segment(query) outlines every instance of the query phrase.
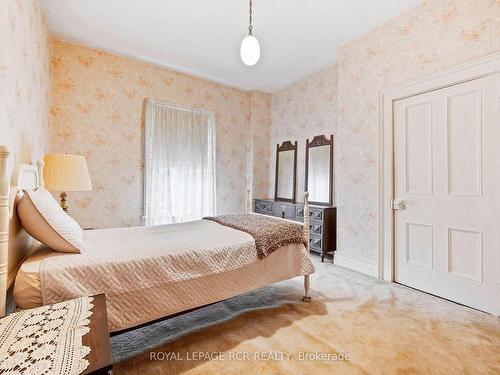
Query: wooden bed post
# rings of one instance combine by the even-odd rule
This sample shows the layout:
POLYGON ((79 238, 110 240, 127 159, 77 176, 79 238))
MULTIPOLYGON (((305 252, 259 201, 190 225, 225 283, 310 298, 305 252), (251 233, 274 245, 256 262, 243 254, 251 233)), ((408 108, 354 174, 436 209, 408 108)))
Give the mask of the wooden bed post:
POLYGON ((249 189, 247 189, 246 202, 246 213, 248 214, 252 212, 252 207, 251 194, 251 190, 249 189))
POLYGON ((303 228, 305 239, 306 237, 307 245, 307 250, 309 250, 309 244, 310 236, 309 227, 310 221, 309 208, 309 204, 308 199, 309 193, 306 191, 304 194, 304 207, 303 211, 304 219, 304 224, 303 228))
POLYGON ((37 164, 38 182, 38 186, 43 187, 44 187, 44 176, 43 174, 44 162, 43 160, 39 160, 35 163, 37 164))
POLYGON ((8 171, 8 160, 10 153, 7 146, 3 145, 0 145, 0 317, 4 317, 6 314, 7 286, 8 261, 8 248, 9 226, 9 211, 10 177, 8 171))
MULTIPOLYGON (((304 218, 304 227, 303 225, 304 236, 306 240, 306 249, 309 253, 310 236, 309 223, 310 218, 309 213, 309 203, 308 198, 309 194, 306 190, 304 193, 304 208, 303 212, 304 218)), ((310 302, 311 298, 309 294, 310 286, 310 275, 304 275, 304 284, 305 294, 302 300, 305 302, 310 302)))

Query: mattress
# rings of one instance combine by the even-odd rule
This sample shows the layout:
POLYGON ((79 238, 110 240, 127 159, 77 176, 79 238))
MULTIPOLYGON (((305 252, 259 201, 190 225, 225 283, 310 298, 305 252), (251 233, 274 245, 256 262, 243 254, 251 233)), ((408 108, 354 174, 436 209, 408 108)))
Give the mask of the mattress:
POLYGON ((314 270, 305 247, 300 244, 286 245, 264 259, 258 259, 253 238, 246 233, 205 220, 195 222, 149 227, 122 228, 84 231, 85 250, 80 254, 67 254, 54 252, 42 246, 23 263, 16 278, 14 289, 14 300, 17 306, 23 309, 98 293, 106 293, 110 331, 117 331, 196 307, 222 300, 269 284, 301 275, 311 274, 314 270))
POLYGON ((32 253, 21 265, 16 277, 13 293, 13 297, 17 307, 23 309, 28 309, 38 307, 43 305, 41 290, 40 269, 41 264, 44 258, 51 255, 54 251, 42 244, 39 244, 32 253))

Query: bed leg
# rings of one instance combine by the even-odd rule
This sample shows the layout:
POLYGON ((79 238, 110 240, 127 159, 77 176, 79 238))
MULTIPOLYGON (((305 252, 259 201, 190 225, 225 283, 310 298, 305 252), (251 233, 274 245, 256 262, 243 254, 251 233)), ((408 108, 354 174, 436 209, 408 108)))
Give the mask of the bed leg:
POLYGON ((311 301, 311 297, 309 296, 310 284, 310 275, 305 275, 304 278, 304 284, 305 294, 302 299, 305 302, 309 302, 311 301))

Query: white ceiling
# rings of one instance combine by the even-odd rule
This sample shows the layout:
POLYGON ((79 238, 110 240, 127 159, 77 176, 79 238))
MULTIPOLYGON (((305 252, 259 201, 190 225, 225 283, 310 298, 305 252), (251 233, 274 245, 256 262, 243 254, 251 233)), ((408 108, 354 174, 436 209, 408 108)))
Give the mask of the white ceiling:
POLYGON ((337 48, 418 4, 419 0, 253 0, 254 35, 260 40, 262 54, 259 63, 252 67, 244 66, 239 57, 239 49, 242 38, 246 35, 248 26, 248 0, 43 0, 51 32, 58 37, 143 60, 246 90, 277 91, 336 61, 337 48))

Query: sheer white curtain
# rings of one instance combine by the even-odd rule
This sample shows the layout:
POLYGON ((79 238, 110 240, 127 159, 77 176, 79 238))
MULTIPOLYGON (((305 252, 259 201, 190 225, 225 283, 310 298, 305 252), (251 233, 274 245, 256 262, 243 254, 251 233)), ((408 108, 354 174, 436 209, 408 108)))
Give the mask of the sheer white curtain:
POLYGON ((145 138, 145 169, 144 210, 146 226, 196 220, 204 216, 215 215, 216 211, 215 137, 215 118, 214 113, 206 111, 193 109, 149 99, 146 105, 145 138))

